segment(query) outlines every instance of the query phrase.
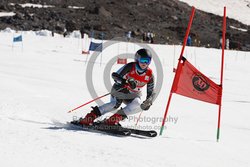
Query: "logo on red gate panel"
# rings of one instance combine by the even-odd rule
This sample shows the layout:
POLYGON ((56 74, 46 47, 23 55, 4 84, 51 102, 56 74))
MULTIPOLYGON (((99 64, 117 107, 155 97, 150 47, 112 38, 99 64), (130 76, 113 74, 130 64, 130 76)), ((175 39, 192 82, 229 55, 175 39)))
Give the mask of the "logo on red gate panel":
POLYGON ((193 76, 192 81, 194 88, 198 91, 206 91, 210 86, 209 84, 204 77, 203 77, 199 74, 197 74, 193 76))

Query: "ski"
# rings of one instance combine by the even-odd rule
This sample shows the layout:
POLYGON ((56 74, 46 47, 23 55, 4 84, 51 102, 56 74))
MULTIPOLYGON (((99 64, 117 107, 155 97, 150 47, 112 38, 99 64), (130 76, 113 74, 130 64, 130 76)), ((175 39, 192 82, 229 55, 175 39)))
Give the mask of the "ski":
POLYGON ((71 124, 81 128, 83 130, 93 132, 100 132, 106 134, 118 136, 129 136, 131 135, 131 131, 120 126, 112 126, 99 123, 96 123, 92 125, 86 126, 79 124, 79 122, 77 121, 73 121, 69 123, 71 124))
POLYGON ((142 130, 130 128, 123 127, 120 125, 108 125, 104 124, 101 122, 94 123, 93 125, 85 126, 78 123, 80 122, 76 121, 69 122, 76 126, 81 128, 82 130, 96 132, 100 132, 112 135, 123 136, 129 136, 133 135, 145 137, 155 137, 157 136, 157 132, 153 130, 142 130))
POLYGON ((128 128, 124 128, 130 131, 132 135, 133 134, 138 135, 140 136, 151 137, 156 137, 157 136, 157 132, 153 130, 143 130, 128 128))

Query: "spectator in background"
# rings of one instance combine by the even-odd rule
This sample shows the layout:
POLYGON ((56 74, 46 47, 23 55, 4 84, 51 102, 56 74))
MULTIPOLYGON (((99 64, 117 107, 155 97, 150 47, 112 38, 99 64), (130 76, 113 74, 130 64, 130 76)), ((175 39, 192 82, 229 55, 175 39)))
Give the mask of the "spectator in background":
POLYGON ((132 33, 133 32, 129 31, 126 33, 126 37, 129 42, 131 39, 132 33))
POLYGON ((154 40, 155 34, 151 32, 150 36, 151 42, 152 43, 154 43, 154 40))
POLYGON ((226 49, 230 50, 229 49, 229 46, 230 42, 228 38, 226 40, 226 49))
MULTIPOLYGON (((229 49, 230 41, 227 37, 225 44, 225 49, 229 49)), ((221 50, 222 46, 222 36, 220 39, 220 45, 219 47, 221 50)))
POLYGON ((63 37, 66 37, 68 35, 67 30, 68 29, 64 29, 63 37))
POLYGON ((144 42, 145 40, 146 42, 147 35, 145 31, 143 34, 143 38, 142 36, 144 42))
POLYGON ((148 41, 148 43, 151 43, 151 32, 149 31, 147 32, 146 41, 148 41))
POLYGON ((220 41, 219 47, 221 50, 222 46, 222 38, 221 36, 220 41))
POLYGON ((85 31, 83 27, 80 28, 81 37, 83 40, 84 37, 85 31))
POLYGON ((144 32, 142 38, 142 40, 147 42, 150 43, 154 43, 154 40, 155 34, 150 31, 146 32, 144 32))
POLYGON ((191 46, 192 42, 191 36, 189 34, 187 41, 187 46, 191 46))

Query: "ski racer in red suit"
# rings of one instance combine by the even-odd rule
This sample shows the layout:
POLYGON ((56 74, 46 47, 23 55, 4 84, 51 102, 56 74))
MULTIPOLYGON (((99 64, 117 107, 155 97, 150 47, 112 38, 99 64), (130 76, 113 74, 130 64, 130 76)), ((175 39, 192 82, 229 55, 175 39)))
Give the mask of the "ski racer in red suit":
POLYGON ((102 115, 115 110, 119 108, 123 102, 126 106, 123 108, 119 109, 116 113, 109 118, 105 120, 105 124, 110 125, 117 125, 121 120, 125 119, 129 115, 134 114, 142 109, 143 110, 148 110, 152 104, 153 100, 154 92, 154 78, 152 70, 148 67, 152 59, 152 55, 149 50, 145 49, 139 49, 135 55, 135 62, 132 62, 125 65, 116 72, 112 72, 112 77, 115 82, 112 88, 111 93, 111 100, 107 103, 100 106, 95 106, 91 112, 87 114, 84 118, 80 118, 79 123, 83 125, 92 125, 95 119, 102 115), (146 99, 141 104, 141 97, 142 95, 140 90, 143 86, 147 85, 147 94, 146 99))

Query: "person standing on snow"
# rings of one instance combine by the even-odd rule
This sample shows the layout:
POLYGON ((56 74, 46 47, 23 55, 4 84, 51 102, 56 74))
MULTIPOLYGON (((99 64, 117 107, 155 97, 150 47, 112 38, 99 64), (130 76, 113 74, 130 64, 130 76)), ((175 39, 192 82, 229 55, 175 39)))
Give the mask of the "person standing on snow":
POLYGON ((79 119, 79 124, 84 125, 92 125, 95 119, 107 113, 115 110, 119 108, 123 102, 127 105, 123 108, 119 109, 116 113, 106 120, 104 122, 105 124, 110 125, 117 125, 121 121, 125 119, 128 115, 135 114, 140 109, 144 110, 148 110, 152 104, 154 96, 154 76, 152 70, 148 67, 151 62, 152 55, 148 49, 143 49, 138 50, 135 55, 135 62, 132 62, 125 65, 116 72, 112 72, 112 77, 115 82, 112 88, 111 93, 111 100, 107 103, 100 106, 91 107, 94 109, 84 117, 79 119), (147 84, 147 93, 146 100, 141 103, 140 97, 142 96, 140 89, 145 86, 147 84))

